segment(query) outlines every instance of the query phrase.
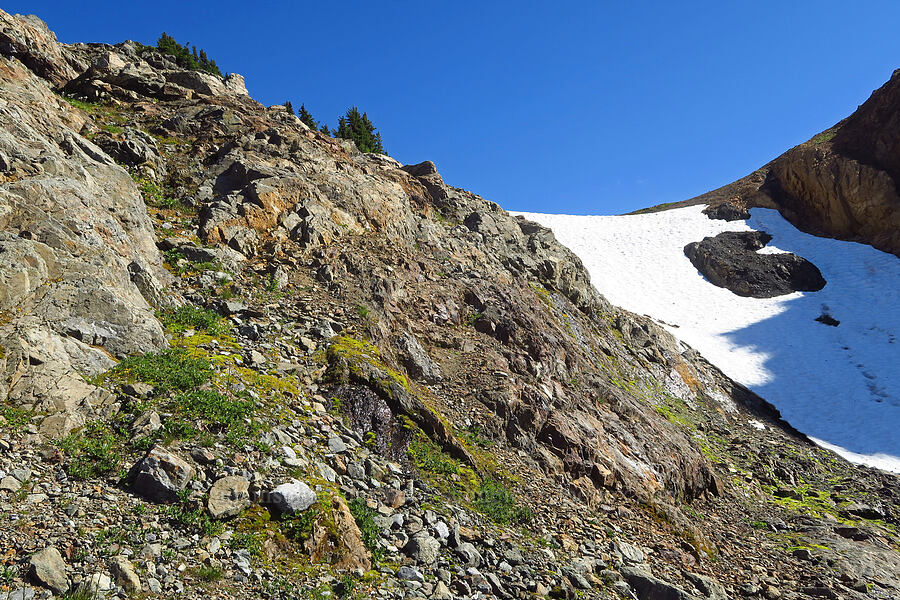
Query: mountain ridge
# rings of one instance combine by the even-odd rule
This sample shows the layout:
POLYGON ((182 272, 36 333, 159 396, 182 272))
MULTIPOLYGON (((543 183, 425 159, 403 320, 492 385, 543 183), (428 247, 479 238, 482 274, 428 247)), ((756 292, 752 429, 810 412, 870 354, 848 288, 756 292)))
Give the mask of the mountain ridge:
POLYGON ((612 306, 593 288, 580 260, 544 227, 511 216, 495 204, 444 183, 432 162, 403 166, 389 157, 360 153, 352 143, 312 131, 281 106, 265 107, 250 99, 238 74, 225 79, 181 69, 160 53, 138 53, 133 44, 61 45, 38 20, 0 14, 2 221, 1 373, 6 425, 0 456, 6 505, 31 524, 0 528, 13 583, 63 592, 70 588, 124 595, 126 590, 205 597, 211 580, 234 597, 312 597, 325 591, 433 598, 530 595, 657 598, 790 597, 890 597, 897 589, 896 477, 847 464, 807 442, 764 400, 731 380, 652 321, 612 306), (298 500, 312 492, 317 512, 300 523, 288 517, 310 510, 266 500, 294 478, 298 500), (92 534, 87 537, 61 526, 68 517, 92 534), (111 545, 96 529, 120 531, 111 545), (507 525, 531 512, 523 531, 507 525))

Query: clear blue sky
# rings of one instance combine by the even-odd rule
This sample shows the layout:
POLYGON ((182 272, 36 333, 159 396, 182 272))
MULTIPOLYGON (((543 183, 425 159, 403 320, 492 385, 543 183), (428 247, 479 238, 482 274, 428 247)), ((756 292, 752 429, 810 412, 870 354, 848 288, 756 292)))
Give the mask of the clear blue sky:
POLYGON ((742 176, 848 115, 900 66, 900 2, 892 0, 856 2, 820 1, 726 1, 456 2, 231 2, 138 2, 95 0, 89 3, 32 0, 2 3, 5 11, 40 15, 64 42, 114 42, 130 39, 153 44, 161 31, 206 49, 224 71, 243 73, 252 96, 265 104, 304 103, 315 117, 332 125, 351 104, 367 112, 383 136, 386 151, 405 164, 433 159, 448 183, 469 189, 512 210, 608 215, 692 197, 742 176))

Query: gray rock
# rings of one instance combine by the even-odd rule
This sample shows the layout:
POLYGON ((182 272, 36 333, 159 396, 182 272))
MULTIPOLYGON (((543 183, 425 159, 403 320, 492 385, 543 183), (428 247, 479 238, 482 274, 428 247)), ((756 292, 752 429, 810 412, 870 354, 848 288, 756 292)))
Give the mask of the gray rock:
POLYGON ((328 447, 330 452, 337 453, 341 453, 347 451, 347 446, 341 438, 336 436, 334 436, 329 438, 328 443, 328 447))
POLYGON ((483 558, 474 545, 468 542, 462 542, 455 548, 455 552, 459 558, 463 561, 466 566, 477 567, 481 565, 483 561, 483 558))
POLYGON ((404 550, 410 557, 418 563, 429 566, 435 564, 437 561, 441 546, 439 540, 427 535, 419 535, 412 538, 407 544, 404 550))
POLYGON ((438 581, 433 590, 431 597, 434 600, 450 600, 453 598, 453 594, 446 584, 442 581, 438 581))
POLYGON ((711 577, 686 571, 685 575, 695 586, 700 591, 710 600, 729 600, 728 595, 723 585, 719 582, 711 577))
POLYGON ((645 570, 633 567, 623 567, 619 572, 634 590, 639 600, 699 600, 696 596, 692 595, 677 587, 655 577, 645 570))
POLYGON ((425 579, 421 571, 409 566, 401 566, 397 572, 397 576, 404 581, 414 581, 420 583, 424 583, 425 579))
POLYGON ((285 514, 296 514, 305 511, 317 501, 316 493, 305 483, 300 481, 295 480, 291 482, 283 484, 275 488, 268 496, 268 501, 275 506, 278 511, 285 514))
POLYGON ((227 476, 216 481, 210 489, 207 507, 211 516, 216 519, 223 519, 233 517, 238 515, 250 506, 249 486, 250 482, 245 478, 238 476, 227 476))
POLYGON ((408 332, 405 332, 397 338, 397 345, 401 352, 401 357, 409 375, 418 380, 424 381, 426 383, 435 383, 442 380, 442 373, 438 365, 434 362, 412 334, 408 332))
POLYGON ((33 580, 60 595, 70 588, 65 569, 66 565, 60 553, 56 548, 51 546, 33 555, 29 560, 29 575, 33 580))
POLYGON ((613 548, 621 555, 625 563, 632 564, 639 564, 645 562, 645 556, 642 550, 637 546, 621 540, 616 540, 613 544, 613 548))
POLYGON ((130 560, 124 556, 116 556, 109 560, 110 571, 115 579, 116 583, 130 593, 135 593, 141 591, 141 581, 135 570, 134 566, 130 560))
POLYGON ((145 458, 141 459, 132 469, 130 475, 134 492, 156 501, 165 501, 174 499, 179 491, 184 490, 194 473, 194 469, 185 461, 176 455, 166 451, 161 447, 157 446, 152 449, 145 458))

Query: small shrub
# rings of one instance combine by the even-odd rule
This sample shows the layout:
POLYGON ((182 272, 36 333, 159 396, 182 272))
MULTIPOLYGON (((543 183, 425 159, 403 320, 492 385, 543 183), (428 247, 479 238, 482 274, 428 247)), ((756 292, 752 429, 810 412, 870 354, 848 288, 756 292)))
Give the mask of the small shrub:
POLYGON ((13 431, 18 431, 22 429, 28 424, 33 413, 23 408, 6 405, 0 405, 0 415, 5 421, 4 426, 13 431))
POLYGON ((218 315, 215 311, 198 307, 190 304, 185 304, 174 310, 166 310, 159 313, 160 320, 167 329, 174 332, 181 332, 191 329, 199 330, 213 336, 225 335, 229 330, 229 323, 218 315))
POLYGON ((224 575, 223 569, 219 567, 209 566, 201 566, 196 570, 196 574, 199 579, 206 582, 213 582, 221 580, 224 575))
POLYGON ((474 503, 477 509, 497 523, 502 524, 520 523, 529 521, 532 516, 528 509, 520 506, 511 492, 499 481, 488 479, 483 482, 476 496, 474 503))
POLYGON ((229 543, 230 547, 235 550, 244 549, 248 551, 251 556, 258 556, 262 553, 263 535, 257 532, 245 531, 246 532, 235 533, 229 543))
POLYGON ((314 524, 320 513, 318 502, 302 513, 294 515, 281 515, 280 528, 283 534, 287 539, 299 542, 304 542, 311 536, 314 524))
POLYGON ((362 535, 362 541, 376 562, 380 561, 384 555, 384 549, 379 546, 378 542, 380 538, 380 531, 374 519, 376 515, 376 511, 367 506, 365 502, 362 498, 355 498, 348 505, 351 513, 362 535))
POLYGON ((87 425, 80 431, 69 435, 60 442, 60 446, 69 456, 69 460, 66 470, 69 475, 76 479, 87 479, 104 475, 113 472, 118 466, 122 459, 122 437, 107 424, 98 420, 87 425))

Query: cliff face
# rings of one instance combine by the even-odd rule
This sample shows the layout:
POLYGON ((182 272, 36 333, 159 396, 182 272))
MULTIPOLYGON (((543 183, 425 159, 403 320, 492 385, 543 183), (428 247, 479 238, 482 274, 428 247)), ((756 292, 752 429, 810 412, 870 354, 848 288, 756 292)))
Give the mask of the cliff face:
POLYGON ((716 204, 726 202, 745 207, 757 206, 778 208, 785 217, 800 229, 810 233, 869 244, 881 250, 900 255, 900 197, 897 186, 900 176, 900 72, 895 72, 889 81, 879 89, 850 117, 782 155, 749 177, 699 197, 692 201, 716 204))
MULTIPOLYGON (((616 595, 719 598, 781 587, 765 567, 785 560, 793 577, 785 592, 873 583, 888 596, 896 590, 895 478, 842 463, 797 435, 766 402, 731 381, 649 319, 612 307, 592 286, 578 258, 539 225, 511 216, 495 204, 445 183, 431 162, 405 166, 309 129, 280 106, 266 108, 248 97, 240 75, 225 79, 180 69, 164 55, 139 50, 135 44, 61 46, 40 22, 0 13, 0 346, 0 396, 9 415, 0 468, 50 457, 64 466, 5 484, 81 499, 83 486, 102 481, 112 504, 132 493, 191 502, 213 518, 239 515, 232 533, 261 536, 252 560, 207 530, 171 550, 194 568, 214 568, 228 574, 229 594, 280 597, 321 572, 295 570, 298 550, 285 541, 300 525, 260 517, 275 487, 297 476, 317 487, 321 517, 303 536, 305 562, 366 568, 360 537, 343 499, 367 502, 381 513, 370 545, 391 556, 375 584, 385 590, 422 589, 435 598, 482 593, 518 598, 533 593, 616 595), (865 484, 881 489, 877 517, 890 522, 859 543, 864 560, 843 570, 844 585, 821 563, 783 552, 784 540, 844 548, 849 542, 827 525, 810 532, 788 524, 842 510, 837 501, 816 511, 776 503, 775 490, 793 491, 808 480, 824 487, 845 470, 857 474, 847 485, 863 504, 865 484), (485 502, 494 479, 513 489, 534 514, 527 533, 500 526, 510 521, 485 502), (741 541, 773 509, 782 525, 762 523, 775 535, 744 553, 741 541), (150 444, 160 444, 121 481, 112 472, 144 457, 150 444), (266 586, 286 571, 298 579, 274 592, 266 586), (95 472, 83 463, 89 457, 109 459, 113 467, 95 472), (558 553, 540 551, 534 537, 543 535, 558 553), (24 409, 28 425, 12 429, 24 409), (707 513, 708 525, 696 522, 697 510, 707 513)), ((139 565, 145 590, 203 594, 203 587, 148 571, 160 556, 152 547, 139 565)), ((164 529, 163 541, 193 535, 197 522, 146 506, 164 529)), ((86 582, 96 561, 85 560, 73 535, 47 525, 86 582)), ((40 537, 3 529, 21 564, 43 546, 40 537)), ((110 557, 110 573, 130 585, 119 557, 110 557)), ((273 518, 307 492, 274 502, 273 518)), ((45 496, 48 514, 68 509, 45 496)))

